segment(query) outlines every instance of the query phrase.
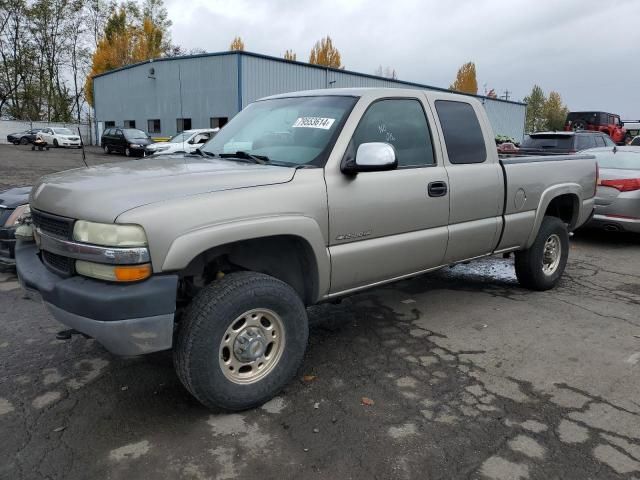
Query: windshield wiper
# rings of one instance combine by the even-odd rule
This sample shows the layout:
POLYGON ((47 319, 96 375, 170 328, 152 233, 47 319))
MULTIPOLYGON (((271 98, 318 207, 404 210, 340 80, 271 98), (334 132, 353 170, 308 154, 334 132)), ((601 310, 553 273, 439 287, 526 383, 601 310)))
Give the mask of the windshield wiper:
POLYGON ((223 153, 219 154, 219 158, 233 158, 246 160, 250 160, 257 164, 266 164, 270 161, 269 157, 262 155, 254 155, 249 153, 245 151, 238 151, 234 153, 223 153))

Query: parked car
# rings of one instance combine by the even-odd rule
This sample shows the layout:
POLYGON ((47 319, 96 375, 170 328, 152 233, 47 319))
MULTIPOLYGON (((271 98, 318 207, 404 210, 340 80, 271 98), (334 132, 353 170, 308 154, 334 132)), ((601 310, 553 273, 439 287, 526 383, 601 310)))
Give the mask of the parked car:
POLYGON ((626 131, 626 139, 627 144, 632 141, 633 138, 640 136, 640 120, 623 120, 623 124, 626 131))
POLYGON ((16 133, 10 134, 7 137, 7 141, 16 145, 20 144, 21 145, 26 145, 33 142, 35 140, 36 134, 42 130, 41 128, 35 128, 37 129, 32 129, 16 133))
POLYGON ((640 233, 640 147, 618 147, 601 148, 590 150, 586 152, 595 156, 599 167, 599 178, 595 202, 595 213, 592 219, 587 225, 591 227, 602 228, 609 231, 620 231, 640 233))
POLYGON ((21 216, 28 212, 28 199, 31 188, 30 186, 13 188, 0 192, 0 265, 5 266, 11 266, 15 265, 15 231, 21 216))
POLYGON ((138 129, 115 127, 105 129, 102 135, 101 140, 101 144, 103 149, 106 154, 115 153, 121 153, 128 157, 133 156, 144 156, 146 147, 154 142, 149 134, 138 129))
POLYGON ((70 129, 63 127, 47 127, 42 129, 39 133, 44 142, 55 147, 72 147, 81 148, 81 141, 80 137, 77 133, 73 133, 70 129))
POLYGON ((490 122, 481 103, 475 98, 451 93, 390 88, 317 90, 272 96, 247 106, 195 155, 177 155, 71 170, 39 179, 30 200, 35 241, 20 240, 16 251, 18 276, 25 287, 40 291, 45 304, 61 323, 88 335, 117 355, 134 355, 173 349, 178 376, 186 388, 207 407, 240 410, 263 404, 291 381, 302 362, 309 337, 306 307, 478 257, 515 252, 515 273, 522 286, 535 290, 553 289, 565 269, 569 252, 569 234, 592 215, 597 176, 594 156, 582 155, 499 159, 490 122), (542 168, 548 160, 554 168, 542 168))
POLYGON ((146 150, 146 154, 158 154, 181 153, 191 153, 211 139, 219 130, 219 128, 213 129, 197 129, 187 130, 176 135, 166 142, 158 142, 147 145, 146 150))
POLYGON ((577 131, 581 130, 596 131, 602 132, 606 134, 617 144, 624 144, 626 133, 624 126, 620 119, 620 115, 604 112, 570 112, 567 117, 565 124, 565 131, 577 131))
POLYGON ((628 145, 631 146, 640 146, 640 136, 635 136, 637 137, 632 138, 628 145))
POLYGON ((616 145, 605 133, 584 131, 568 132, 540 132, 527 135, 519 147, 519 154, 535 154, 539 155, 552 154, 570 154, 591 148, 610 146, 616 145))

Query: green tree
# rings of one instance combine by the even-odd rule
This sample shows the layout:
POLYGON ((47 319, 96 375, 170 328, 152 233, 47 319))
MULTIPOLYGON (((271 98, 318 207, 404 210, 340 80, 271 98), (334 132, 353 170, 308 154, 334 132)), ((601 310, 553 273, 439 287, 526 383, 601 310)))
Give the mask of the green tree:
POLYGON ((341 60, 341 55, 337 48, 333 46, 332 39, 328 36, 323 38, 315 44, 310 53, 309 63, 325 66, 338 69, 344 69, 341 60))
POLYGON ((478 93, 478 87, 475 64, 472 62, 468 62, 461 66, 457 73, 455 82, 448 88, 451 90, 464 93, 474 94, 474 95, 478 93))
POLYGON ((546 100, 544 92, 540 86, 534 85, 531 92, 523 101, 527 104, 526 111, 525 129, 527 133, 537 132, 545 129, 546 125, 545 108, 546 100))
POLYGON ((555 91, 551 91, 543 107, 543 113, 546 125, 545 128, 549 130, 562 130, 564 126, 569 110, 563 103, 560 94, 555 91))

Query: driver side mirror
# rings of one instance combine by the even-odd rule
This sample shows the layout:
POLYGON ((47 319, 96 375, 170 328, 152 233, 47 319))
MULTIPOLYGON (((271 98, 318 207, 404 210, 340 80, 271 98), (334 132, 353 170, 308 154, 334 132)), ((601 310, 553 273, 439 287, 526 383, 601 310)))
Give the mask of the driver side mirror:
POLYGON ((398 165, 395 148, 391 144, 382 142, 361 143, 356 152, 355 157, 347 158, 341 166, 342 172, 346 174, 356 174, 360 172, 386 171, 396 169, 398 165))

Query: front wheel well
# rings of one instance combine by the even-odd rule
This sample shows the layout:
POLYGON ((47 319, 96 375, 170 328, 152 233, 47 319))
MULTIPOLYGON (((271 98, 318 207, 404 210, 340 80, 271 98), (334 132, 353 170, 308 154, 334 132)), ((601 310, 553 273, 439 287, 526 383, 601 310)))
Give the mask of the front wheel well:
POLYGON ((578 221, 579 207, 579 198, 574 194, 563 194, 552 199, 545 212, 545 216, 551 216, 559 218, 567 225, 570 231, 574 229, 578 221))
POLYGON ((237 271, 256 271, 276 278, 291 286, 306 305, 314 304, 318 294, 318 268, 312 248, 308 242, 302 238, 292 235, 279 235, 239 241, 214 247, 196 256, 180 274, 184 292, 187 297, 193 297, 199 289, 226 274, 237 271))

